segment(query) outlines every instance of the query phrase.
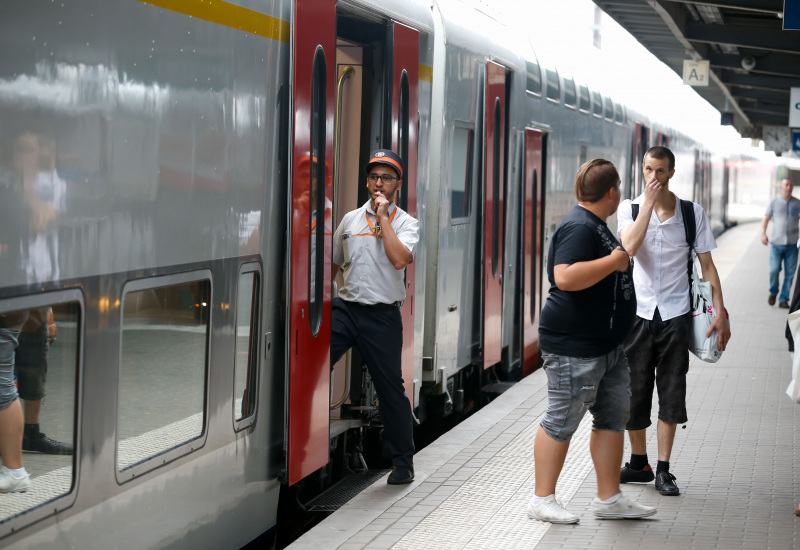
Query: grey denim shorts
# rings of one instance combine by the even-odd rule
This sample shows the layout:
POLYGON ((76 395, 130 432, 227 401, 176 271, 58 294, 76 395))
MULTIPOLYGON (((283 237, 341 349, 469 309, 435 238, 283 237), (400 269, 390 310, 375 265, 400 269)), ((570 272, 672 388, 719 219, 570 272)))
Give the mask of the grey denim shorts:
POLYGON ((14 377, 15 350, 18 344, 18 336, 19 332, 5 328, 0 328, 0 411, 4 410, 14 402, 18 397, 14 377))
POLYGON ((627 360, 622 347, 618 345, 615 350, 605 355, 592 358, 580 358, 557 355, 542 352, 543 366, 546 373, 548 386, 548 405, 541 426, 549 436, 558 441, 569 441, 588 410, 592 412, 593 418, 593 429, 624 433, 630 412, 630 373, 627 360))

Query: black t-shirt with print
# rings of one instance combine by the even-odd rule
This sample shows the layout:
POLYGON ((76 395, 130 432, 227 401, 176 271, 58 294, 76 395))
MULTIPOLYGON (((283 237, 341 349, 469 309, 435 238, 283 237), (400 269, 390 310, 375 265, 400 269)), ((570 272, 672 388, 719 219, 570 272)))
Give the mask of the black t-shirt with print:
POLYGON ((578 291, 565 291, 558 288, 554 280, 554 266, 594 260, 608 255, 620 244, 602 219, 577 204, 559 224, 550 242, 547 271, 551 286, 548 298, 540 318, 539 345, 543 351, 559 355, 588 358, 602 356, 612 351, 624 341, 634 323, 636 312, 636 301, 631 267, 625 272, 616 271, 589 288, 578 291))

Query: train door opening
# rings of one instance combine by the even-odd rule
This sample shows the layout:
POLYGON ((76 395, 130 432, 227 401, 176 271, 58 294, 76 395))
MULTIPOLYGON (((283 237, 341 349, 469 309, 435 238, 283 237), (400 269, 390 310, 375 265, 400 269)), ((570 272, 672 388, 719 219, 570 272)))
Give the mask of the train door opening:
POLYGON ((525 128, 524 183, 524 213, 522 227, 523 234, 520 242, 523 253, 523 315, 522 362, 523 376, 530 374, 537 367, 539 360, 538 337, 538 323, 541 304, 541 282, 542 212, 543 183, 542 176, 544 135, 539 129, 525 128))
MULTIPOLYGON (((406 166, 395 204, 416 218, 417 139, 419 48, 419 32, 391 20, 376 23, 340 11, 337 22, 335 122, 334 126, 333 229, 337 227, 346 213, 356 209, 369 200, 364 165, 371 151, 379 148, 392 149, 402 157, 406 166)), ((331 375, 330 415, 331 421, 331 437, 372 418, 377 412, 376 397, 358 350, 354 348, 334 365, 331 375)), ((403 335, 402 369, 406 392, 411 400, 414 395, 414 262, 406 268, 406 299, 401 309, 405 329, 403 335)), ((333 284, 333 293, 337 292, 343 283, 340 272, 333 284)))
POLYGON ((486 70, 486 100, 484 114, 485 133, 483 203, 484 238, 483 247, 483 368, 486 369, 502 361, 502 295, 504 215, 506 139, 506 68, 489 60, 486 70))

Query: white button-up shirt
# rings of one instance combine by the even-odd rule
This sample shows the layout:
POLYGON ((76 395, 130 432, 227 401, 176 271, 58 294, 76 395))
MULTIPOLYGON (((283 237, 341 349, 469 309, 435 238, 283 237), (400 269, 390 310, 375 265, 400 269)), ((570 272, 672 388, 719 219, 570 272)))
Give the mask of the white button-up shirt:
MULTIPOLYGON (((375 237, 374 228, 376 217, 369 200, 360 208, 347 213, 343 218, 333 237, 332 263, 342 268, 344 283, 339 292, 339 297, 344 300, 369 305, 380 303, 388 304, 405 299, 404 269, 397 270, 390 262, 385 251, 383 239, 375 237)), ((416 219, 392 203, 389 208, 390 218, 396 210, 391 225, 400 241, 407 247, 413 256, 419 239, 419 223, 416 219)))
MULTIPOLYGON (((663 321, 669 320, 690 311, 689 282, 687 270, 689 249, 686 239, 680 202, 676 200, 675 215, 664 222, 660 221, 654 209, 651 214, 646 235, 634 258, 633 277, 637 300, 637 315, 643 319, 652 320, 657 307, 663 321)), ((706 213, 700 205, 693 203, 696 226, 696 238, 693 248, 697 254, 707 252, 717 248, 706 213)), ((632 201, 626 199, 618 206, 618 235, 621 235, 623 229, 633 224, 631 203, 642 204, 645 196, 641 195, 632 201)))

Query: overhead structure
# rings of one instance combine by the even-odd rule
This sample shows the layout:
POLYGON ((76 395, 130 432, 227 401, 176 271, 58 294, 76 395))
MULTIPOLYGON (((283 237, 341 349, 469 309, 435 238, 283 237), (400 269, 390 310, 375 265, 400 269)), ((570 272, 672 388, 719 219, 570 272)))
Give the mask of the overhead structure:
MULTIPOLYGON (((720 111, 722 123, 732 124, 745 137, 761 138, 764 127, 782 126, 788 130, 790 106, 790 88, 800 86, 800 31, 783 29, 784 0, 593 0, 597 5, 629 32, 652 53, 679 75, 683 75, 684 60, 708 60, 710 64, 708 87, 695 87, 699 94, 720 111)), ((789 5, 796 0, 785 0, 789 5)))

